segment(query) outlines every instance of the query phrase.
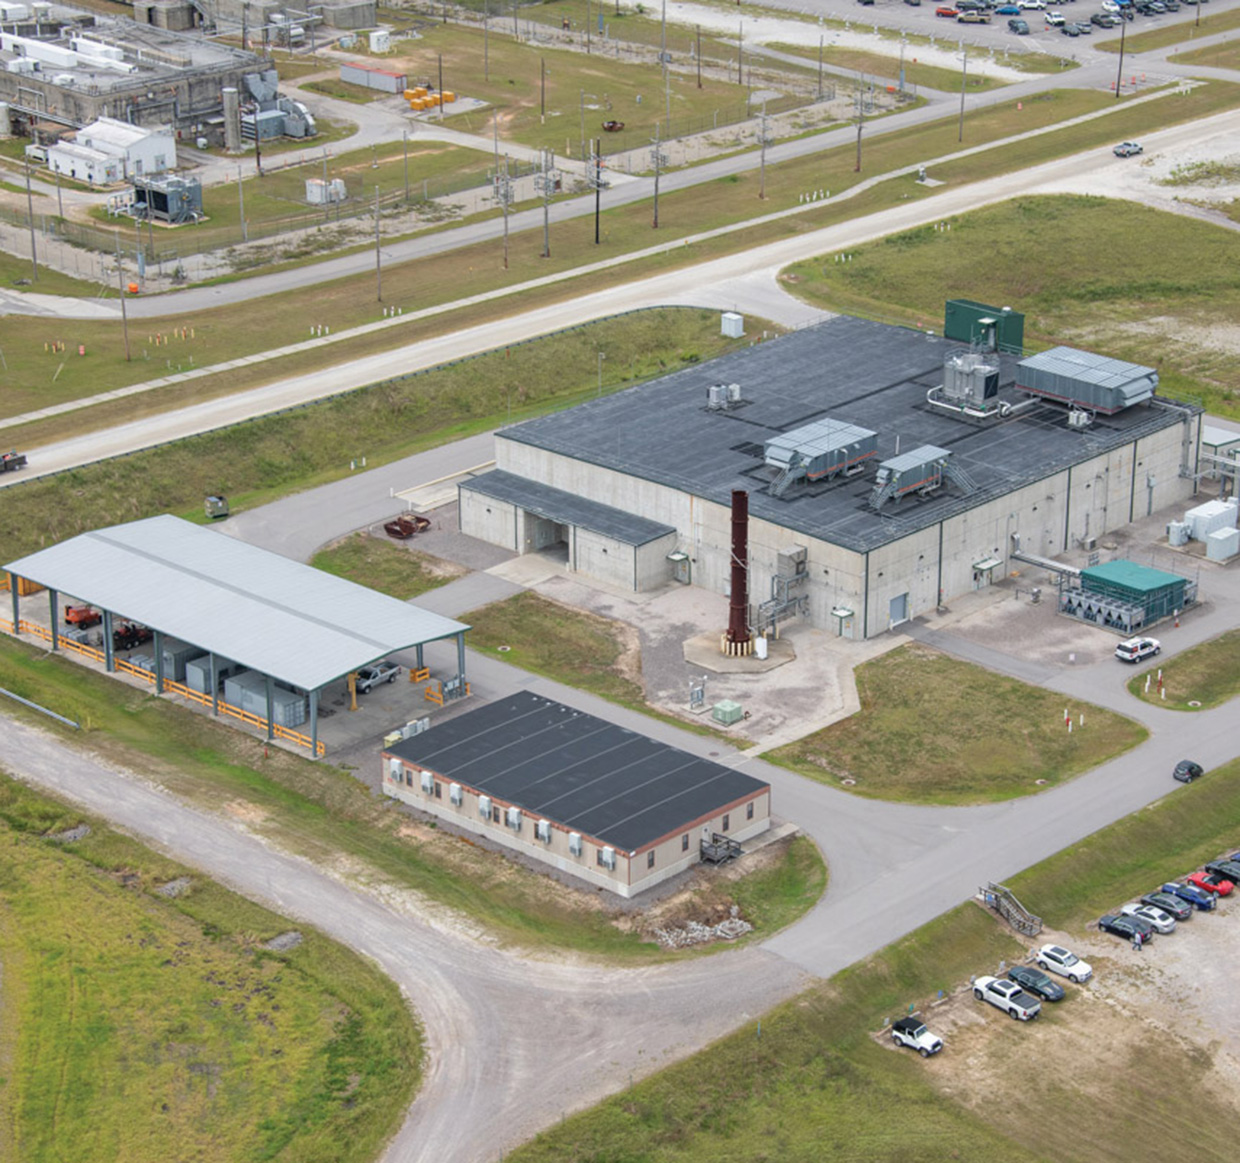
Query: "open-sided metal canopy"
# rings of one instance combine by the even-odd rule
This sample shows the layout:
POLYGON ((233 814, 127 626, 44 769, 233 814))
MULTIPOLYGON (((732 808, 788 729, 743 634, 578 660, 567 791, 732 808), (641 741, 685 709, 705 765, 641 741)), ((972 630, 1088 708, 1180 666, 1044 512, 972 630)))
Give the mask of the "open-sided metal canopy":
POLYGON ((5 565, 7 571, 120 614, 309 692, 393 651, 461 635, 470 627, 171 515, 162 515, 80 535, 5 565))

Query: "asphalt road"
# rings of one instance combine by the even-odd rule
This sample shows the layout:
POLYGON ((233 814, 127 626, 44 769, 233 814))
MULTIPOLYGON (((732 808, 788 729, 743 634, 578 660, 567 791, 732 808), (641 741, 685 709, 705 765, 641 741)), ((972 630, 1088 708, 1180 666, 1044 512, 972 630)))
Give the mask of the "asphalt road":
MULTIPOLYGON (((1113 193, 1115 184, 1107 178, 1130 161, 1113 157, 1109 151, 1093 150, 1025 170, 945 191, 932 199, 911 200, 891 209, 719 258, 435 337, 390 348, 345 364, 275 381, 262 387, 153 416, 28 451, 33 472, 50 473, 190 436, 344 391, 623 311, 665 304, 692 304, 787 316, 794 323, 808 322, 814 313, 779 289, 776 276, 783 266, 812 254, 829 253, 1020 195, 1071 184, 1080 192, 1089 192, 1092 179, 1101 193, 1113 193)), ((1165 145, 1183 148, 1208 139, 1235 120, 1232 112, 1147 135, 1145 142, 1151 152, 1165 145)), ((412 313, 387 325, 395 338, 424 316, 412 313)), ((29 477, 25 473, 0 478, 0 488, 29 477)), ((506 291, 465 301, 470 303, 512 292, 506 291)), ((435 310, 435 314, 460 308, 459 303, 435 310)), ((539 283, 562 281, 557 277, 539 283)))

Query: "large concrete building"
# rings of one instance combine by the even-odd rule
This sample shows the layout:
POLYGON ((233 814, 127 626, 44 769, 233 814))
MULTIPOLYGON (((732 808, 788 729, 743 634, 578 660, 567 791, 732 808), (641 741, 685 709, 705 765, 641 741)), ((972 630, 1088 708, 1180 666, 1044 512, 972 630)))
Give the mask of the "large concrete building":
POLYGON ((1064 348, 1032 359, 977 351, 937 336, 844 316, 573 409, 504 429, 496 438, 496 468, 459 488, 462 531, 518 552, 559 552, 572 570, 623 588, 646 591, 676 579, 726 594, 730 583, 730 496, 735 488, 749 491, 749 586, 755 626, 793 611, 846 637, 871 637, 1005 574, 1015 551, 1053 557, 1195 493, 1201 409, 1157 396, 1154 370, 1064 348))

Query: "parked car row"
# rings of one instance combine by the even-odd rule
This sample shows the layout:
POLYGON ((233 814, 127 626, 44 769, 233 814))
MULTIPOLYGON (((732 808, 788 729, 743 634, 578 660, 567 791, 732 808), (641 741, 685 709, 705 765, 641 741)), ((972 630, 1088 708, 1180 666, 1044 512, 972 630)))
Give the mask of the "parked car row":
POLYGON ((1240 881, 1240 852, 1209 862, 1200 870, 1186 876, 1182 882, 1168 882, 1134 902, 1123 905, 1118 914, 1106 914, 1098 922, 1100 930, 1121 937, 1139 947, 1151 941, 1156 934, 1166 935, 1174 932, 1179 924, 1192 918, 1194 911, 1210 911, 1215 908, 1219 897, 1230 895, 1240 881))

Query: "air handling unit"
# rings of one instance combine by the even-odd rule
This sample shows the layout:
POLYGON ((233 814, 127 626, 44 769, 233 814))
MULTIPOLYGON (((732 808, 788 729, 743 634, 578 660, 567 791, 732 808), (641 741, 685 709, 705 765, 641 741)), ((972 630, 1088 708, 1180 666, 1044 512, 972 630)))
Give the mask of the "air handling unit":
POLYGON ((1012 404, 999 400, 1000 367, 997 356, 974 351, 956 351, 944 360, 943 383, 928 390, 926 400, 931 407, 975 424, 980 424, 1011 415, 1014 409, 1012 404))
POLYGON ((967 494, 973 492, 977 486, 960 466, 953 463, 951 451, 931 445, 923 445, 909 452, 882 462, 878 469, 874 488, 870 497, 870 505, 878 511, 889 501, 915 495, 927 495, 938 490, 947 479, 953 481, 967 494))
POLYGON ((861 472, 869 460, 877 455, 877 436, 875 432, 837 419, 825 418, 766 440, 764 448, 765 464, 777 471, 768 488, 772 496, 782 497, 796 481, 817 482, 861 472))
POLYGON ((1158 384, 1158 374, 1155 369, 1067 347, 1059 346, 1021 361, 1017 366, 1016 385, 1022 391, 1071 406, 1080 406, 1105 415, 1113 415, 1153 397, 1158 384))

